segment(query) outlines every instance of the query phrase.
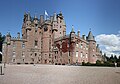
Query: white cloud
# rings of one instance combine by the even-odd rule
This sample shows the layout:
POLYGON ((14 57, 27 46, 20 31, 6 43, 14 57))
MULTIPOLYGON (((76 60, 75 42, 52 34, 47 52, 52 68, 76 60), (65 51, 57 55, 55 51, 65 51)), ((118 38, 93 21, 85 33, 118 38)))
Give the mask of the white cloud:
POLYGON ((96 38, 97 43, 100 44, 101 50, 102 48, 103 53, 105 53, 110 56, 110 54, 120 55, 120 36, 118 33, 117 35, 113 34, 108 35, 104 34, 100 34, 102 35, 97 35, 96 38))
POLYGON ((120 30, 118 32, 120 35, 120 30))

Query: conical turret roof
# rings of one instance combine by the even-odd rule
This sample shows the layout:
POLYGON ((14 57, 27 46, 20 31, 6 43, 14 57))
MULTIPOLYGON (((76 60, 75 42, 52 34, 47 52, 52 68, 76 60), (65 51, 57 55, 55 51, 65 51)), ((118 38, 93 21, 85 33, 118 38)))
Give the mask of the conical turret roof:
POLYGON ((75 33, 74 30, 74 28, 72 24, 72 28, 71 32, 74 33, 75 33))
POLYGON ((31 19, 30 13, 28 13, 28 19, 26 20, 30 21, 31 19))
POLYGON ((91 31, 90 31, 88 35, 88 41, 93 40, 94 40, 94 37, 91 31))

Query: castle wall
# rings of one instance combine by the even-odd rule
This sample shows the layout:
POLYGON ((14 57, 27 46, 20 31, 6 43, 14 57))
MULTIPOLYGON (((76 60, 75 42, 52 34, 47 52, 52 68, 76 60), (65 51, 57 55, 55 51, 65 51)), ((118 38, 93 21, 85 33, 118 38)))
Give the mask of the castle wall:
MULTIPOLYGON (((30 14, 28 14, 24 15, 24 19, 22 29, 22 38, 19 37, 13 38, 9 35, 11 34, 6 35, 6 39, 4 44, 2 45, 4 46, 3 51, 3 62, 9 63, 13 63, 18 64, 16 63, 27 64, 25 63, 32 64, 58 64, 62 65, 67 64, 82 64, 82 62, 88 63, 86 62, 94 63, 98 60, 102 60, 102 55, 99 50, 100 49, 96 48, 96 43, 94 39, 93 38, 92 34, 88 35, 89 39, 81 38, 79 32, 79 35, 76 35, 73 29, 72 30, 69 35, 66 35, 66 25, 63 18, 62 13, 58 14, 59 15, 54 14, 53 18, 52 18, 49 20, 42 20, 42 23, 40 18, 40 20, 36 17, 35 16, 32 20, 30 14), (90 40, 91 39, 93 40, 90 40)), ((20 36, 19 34, 18 36, 20 36)))

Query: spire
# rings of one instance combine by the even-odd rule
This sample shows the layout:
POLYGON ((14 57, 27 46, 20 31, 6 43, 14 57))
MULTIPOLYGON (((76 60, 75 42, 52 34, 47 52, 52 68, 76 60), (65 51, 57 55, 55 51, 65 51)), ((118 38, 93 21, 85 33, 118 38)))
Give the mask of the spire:
POLYGON ((31 19, 30 13, 28 13, 28 19, 26 20, 30 21, 31 19))
POLYGON ((37 18, 36 13, 34 17, 36 20, 37 18))
POLYGON ((88 35, 88 41, 93 40, 94 42, 94 37, 91 31, 90 31, 88 35))
POLYGON ((71 32, 74 33, 75 33, 74 30, 74 26, 72 24, 72 28, 71 32))
POLYGON ((62 13, 61 10, 59 15, 62 16, 62 13))
POLYGON ((26 12, 24 12, 24 16, 28 15, 26 13, 26 12))
POLYGON ((56 14, 57 13, 54 13, 53 20, 53 21, 57 21, 56 14))
POLYGON ((11 37, 10 32, 7 32, 7 36, 10 37, 11 37))

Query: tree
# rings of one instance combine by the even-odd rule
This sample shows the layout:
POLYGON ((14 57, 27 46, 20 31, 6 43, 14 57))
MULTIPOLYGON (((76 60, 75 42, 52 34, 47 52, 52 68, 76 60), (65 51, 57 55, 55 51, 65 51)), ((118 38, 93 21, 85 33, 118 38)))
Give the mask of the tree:
POLYGON ((114 58, 114 62, 117 62, 117 56, 115 54, 114 58))
POLYGON ((114 63, 114 58, 112 53, 109 61, 113 63, 114 63))
POLYGON ((120 62, 120 57, 119 55, 117 63, 118 62, 120 62))
MULTIPOLYGON (((0 52, 2 52, 2 45, 5 38, 5 36, 3 36, 0 32, 0 52)), ((0 53, 0 61, 2 61, 2 55, 0 53)))

